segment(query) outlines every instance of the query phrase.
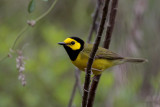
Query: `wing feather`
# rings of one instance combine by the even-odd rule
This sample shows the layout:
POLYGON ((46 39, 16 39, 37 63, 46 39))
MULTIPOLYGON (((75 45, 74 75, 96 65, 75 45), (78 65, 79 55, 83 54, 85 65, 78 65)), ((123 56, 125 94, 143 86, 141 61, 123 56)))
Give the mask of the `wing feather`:
MULTIPOLYGON (((124 58, 119 55, 107 49, 100 47, 99 47, 96 53, 95 58, 96 59, 104 59, 113 60, 122 59, 124 58)), ((85 48, 82 50, 83 54, 87 55, 89 57, 91 50, 92 52, 93 45, 89 44, 85 44, 85 48)))

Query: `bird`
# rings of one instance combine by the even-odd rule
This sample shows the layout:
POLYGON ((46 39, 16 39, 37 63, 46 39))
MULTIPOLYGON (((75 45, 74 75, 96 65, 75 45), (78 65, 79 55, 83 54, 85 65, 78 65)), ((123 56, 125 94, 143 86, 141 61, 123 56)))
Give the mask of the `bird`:
MULTIPOLYGON (((77 37, 67 37, 63 42, 59 42, 58 44, 63 46, 67 53, 72 63, 78 68, 82 71, 86 71, 85 70, 87 67, 87 63, 90 56, 90 54, 93 48, 93 44, 89 44, 84 42, 81 38, 77 37)), ((113 66, 125 63, 126 62, 133 62, 138 63, 147 62, 147 60, 142 58, 135 58, 127 57, 123 57, 107 49, 100 47, 98 47, 98 49, 95 55, 91 70, 94 75, 99 75, 105 70, 113 66)))

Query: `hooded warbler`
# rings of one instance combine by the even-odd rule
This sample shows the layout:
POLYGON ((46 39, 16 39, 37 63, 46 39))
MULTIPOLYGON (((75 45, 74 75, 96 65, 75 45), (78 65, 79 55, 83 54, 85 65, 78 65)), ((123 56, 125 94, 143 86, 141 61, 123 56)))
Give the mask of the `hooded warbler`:
MULTIPOLYGON (((85 71, 90 54, 92 50, 93 46, 92 44, 88 44, 86 43, 81 39, 77 37, 70 37, 66 39, 62 42, 59 42, 58 44, 63 46, 68 54, 69 57, 73 64, 80 69, 80 70, 85 71)), ((98 75, 102 73, 102 71, 103 71, 108 68, 113 66, 127 62, 134 62, 139 63, 148 61, 145 59, 136 58, 122 57, 119 55, 107 49, 100 47, 98 47, 92 67, 92 71, 94 75, 98 75)))

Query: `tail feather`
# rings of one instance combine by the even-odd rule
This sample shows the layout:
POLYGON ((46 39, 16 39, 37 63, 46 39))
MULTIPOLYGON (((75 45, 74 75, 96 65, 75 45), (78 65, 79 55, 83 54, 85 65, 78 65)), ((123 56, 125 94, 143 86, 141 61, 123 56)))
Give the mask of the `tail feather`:
POLYGON ((124 60, 124 62, 130 62, 137 63, 141 63, 148 62, 148 60, 146 59, 136 58, 132 58, 126 57, 122 60, 124 60))

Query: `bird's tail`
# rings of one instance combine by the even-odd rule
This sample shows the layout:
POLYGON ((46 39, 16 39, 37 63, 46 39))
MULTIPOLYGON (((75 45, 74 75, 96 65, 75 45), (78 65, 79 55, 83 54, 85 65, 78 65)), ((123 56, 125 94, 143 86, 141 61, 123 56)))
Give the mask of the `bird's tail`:
POLYGON ((134 58, 126 57, 122 60, 125 62, 129 62, 133 63, 131 62, 136 63, 141 63, 148 62, 148 60, 146 59, 138 58, 134 58))

